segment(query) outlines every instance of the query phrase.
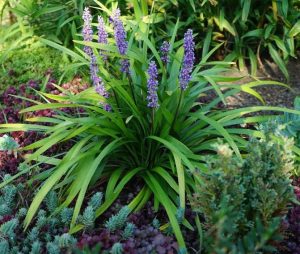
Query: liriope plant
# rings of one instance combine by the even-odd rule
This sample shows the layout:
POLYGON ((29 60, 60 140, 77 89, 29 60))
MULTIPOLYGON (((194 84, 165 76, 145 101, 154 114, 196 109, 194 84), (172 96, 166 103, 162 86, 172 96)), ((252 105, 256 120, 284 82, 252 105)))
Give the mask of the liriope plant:
MULTIPOLYGON (((213 153, 211 146, 219 137, 229 144, 236 155, 240 157, 246 146, 247 141, 241 136, 260 136, 260 132, 239 127, 243 124, 248 124, 266 121, 270 116, 242 117, 246 114, 263 110, 283 111, 300 114, 296 111, 280 108, 263 106, 226 110, 214 109, 219 102, 225 102, 226 98, 242 90, 250 93, 263 100, 253 88, 262 84, 283 85, 277 82, 257 81, 242 85, 222 85, 227 91, 221 90, 217 82, 237 80, 220 77, 220 72, 224 71, 229 63, 221 62, 206 62, 215 49, 198 62, 194 54, 195 36, 191 30, 187 30, 183 39, 177 40, 178 21, 170 38, 161 45, 157 45, 149 32, 140 29, 139 21, 126 21, 126 27, 118 9, 112 13, 108 10, 110 24, 105 24, 104 19, 99 16, 97 41, 93 33, 92 16, 87 8, 84 12, 83 41, 77 41, 85 47, 78 54, 46 40, 41 40, 75 57, 82 65, 89 64, 92 87, 76 95, 56 95, 38 92, 45 101, 21 110, 24 114, 38 110, 51 109, 57 113, 52 117, 42 117, 28 118, 26 124, 0 124, 0 134, 19 130, 28 131, 33 130, 46 134, 45 138, 21 149, 35 151, 26 157, 26 162, 43 162, 52 165, 51 169, 33 176, 33 180, 40 180, 41 184, 29 208, 24 222, 25 228, 29 226, 43 200, 53 188, 60 188, 64 201, 57 210, 67 207, 75 200, 75 205, 71 223, 71 232, 75 232, 83 228, 77 221, 87 190, 100 182, 106 185, 103 203, 96 211, 96 218, 104 213, 119 196, 125 186, 139 184, 141 189, 128 205, 129 211, 136 211, 142 208, 148 200, 153 199, 156 212, 160 206, 164 207, 170 222, 170 226, 182 250, 186 246, 181 230, 183 226, 192 230, 196 230, 184 217, 187 194, 193 193, 196 180, 192 174, 195 169, 206 170, 204 156, 209 153, 213 153), (62 158, 50 158, 43 154, 53 145, 68 140, 76 141, 70 150, 66 151, 62 158), (202 94, 214 88, 218 96, 206 104, 200 103, 199 98, 202 94), (69 114, 61 108, 81 109, 77 113, 69 114), (179 208, 182 214, 179 222, 177 214, 179 208)), ((31 171, 32 166, 12 178, 31 171)), ((1 187, 10 181, 4 181, 1 187)))

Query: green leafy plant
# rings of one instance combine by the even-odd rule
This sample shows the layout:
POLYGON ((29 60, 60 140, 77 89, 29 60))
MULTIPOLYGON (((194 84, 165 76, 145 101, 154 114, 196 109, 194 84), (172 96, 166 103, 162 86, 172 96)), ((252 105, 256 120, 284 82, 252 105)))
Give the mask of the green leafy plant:
MULTIPOLYGON (((292 149, 295 155, 295 170, 294 174, 298 175, 300 171, 299 172, 300 150, 299 151, 300 143, 300 119, 299 115, 296 115, 285 112, 284 114, 276 117, 271 121, 268 122, 264 124, 264 128, 268 128, 272 127, 274 132, 276 132, 286 137, 291 138, 294 140, 295 145, 292 149)), ((300 98, 296 96, 294 103, 294 109, 299 111, 300 109, 300 98)))
MULTIPOLYGON (((221 43, 222 45, 219 51, 215 54, 216 58, 228 61, 237 61, 239 68, 244 69, 247 65, 251 66, 251 74, 256 76, 257 67, 265 67, 262 59, 266 56, 270 57, 277 65, 286 78, 288 79, 289 75, 286 64, 290 57, 296 57, 296 50, 299 45, 299 31, 300 26, 299 17, 299 1, 289 0, 283 1, 265 0, 261 1, 255 0, 204 0, 198 1, 190 0, 180 1, 176 0, 172 1, 158 1, 153 2, 152 22, 160 24, 157 26, 152 26, 153 32, 160 36, 167 36, 176 24, 177 18, 180 18, 180 29, 186 29, 186 27, 194 27, 197 33, 202 35, 203 40, 199 41, 199 53, 202 53, 202 58, 206 55, 211 47, 221 43)), ((145 5, 147 1, 134 1, 133 10, 135 14, 140 10, 145 10, 145 5), (136 2, 142 2, 140 5, 136 2)), ((149 14, 144 11, 143 15, 144 17, 149 14)))
POLYGON ((123 228, 126 222, 128 216, 130 212, 130 209, 126 206, 119 211, 119 213, 111 217, 106 223, 106 227, 110 232, 114 232, 115 230, 123 228))
POLYGON ((65 45, 69 45, 72 43, 72 39, 76 39, 78 37, 76 35, 77 29, 81 24, 81 17, 83 9, 84 1, 75 0, 64 2, 57 0, 36 1, 34 0, 21 0, 16 3, 12 3, 16 1, 10 1, 10 9, 16 16, 23 26, 27 26, 32 30, 35 35, 40 36, 45 36, 50 39, 65 45))
MULTIPOLYGON (((109 3, 115 6, 119 4, 122 10, 133 23, 138 23, 144 33, 149 27, 152 34, 161 39, 169 36, 173 33, 177 20, 181 19, 178 25, 179 34, 183 34, 187 27, 194 27, 204 40, 199 40, 197 47, 204 57, 214 45, 221 45, 220 49, 215 54, 216 58, 224 58, 228 61, 237 61, 240 69, 244 69, 246 65, 251 65, 251 74, 256 76, 257 68, 265 66, 262 60, 267 54, 275 62, 286 78, 290 77, 286 65, 289 57, 296 57, 295 53, 299 45, 299 10, 300 6, 299 1, 292 0, 280 1, 266 0, 262 1, 254 0, 244 0, 240 1, 234 0, 227 1, 221 0, 206 0, 196 1, 192 0, 152 1, 99 1, 84 2, 87 6, 98 4, 102 11, 107 11, 109 3)), ((8 32, 5 37, 9 37, 17 32, 23 31, 21 42, 35 35, 45 37, 54 42, 73 47, 73 40, 78 39, 78 31, 82 24, 80 17, 83 10, 83 1, 74 0, 63 3, 57 0, 50 0, 39 2, 28 0, 22 0, 17 4, 11 3, 11 10, 19 17, 18 22, 13 25, 12 33, 8 32), (24 33, 25 27, 29 29, 24 33)))
POLYGON ((1 25, 0 36, 1 36, 0 41, 0 50, 1 48, 0 62, 3 63, 9 53, 11 53, 13 50, 18 49, 23 46, 30 41, 32 41, 32 36, 33 36, 32 32, 28 29, 24 29, 20 24, 21 23, 15 23, 15 24, 8 26, 1 25))
POLYGON ((122 254, 123 252, 123 248, 121 243, 115 243, 112 248, 111 253, 114 254, 122 254))
POLYGON ((124 231, 122 235, 123 237, 123 239, 128 239, 132 237, 134 232, 135 226, 133 223, 127 223, 124 229, 124 231))
MULTIPOLYGON (((40 180, 41 184, 29 208, 25 221, 25 229, 29 226, 43 201, 53 188, 60 188, 64 201, 57 211, 66 208, 75 200, 75 205, 71 222, 71 233, 76 232, 85 226, 76 223, 87 191, 98 182, 102 182, 106 187, 103 203, 95 212, 95 218, 104 213, 119 196, 126 185, 133 181, 138 183, 143 187, 128 205, 129 211, 138 211, 153 196, 156 211, 163 206, 170 220, 170 225, 180 245, 184 250, 185 245, 180 226, 194 229, 184 217, 184 212, 187 194, 193 192, 195 187, 193 173, 197 167, 206 171, 204 155, 212 152, 211 145, 219 138, 228 142, 237 157, 241 158, 241 153, 246 147, 247 142, 240 135, 260 135, 259 131, 242 128, 238 124, 266 121, 267 116, 241 117, 249 113, 264 110, 284 111, 299 114, 298 111, 274 107, 253 107, 230 110, 215 110, 215 106, 231 95, 242 90, 261 98, 253 88, 263 84, 284 85, 277 82, 256 82, 240 85, 222 85, 227 90, 223 93, 218 82, 238 80, 234 78, 223 78, 220 74, 230 62, 206 62, 218 47, 214 49, 198 62, 195 68, 191 64, 193 45, 192 32, 188 30, 184 40, 175 40, 178 27, 178 22, 169 41, 168 59, 161 59, 155 39, 146 31, 141 30, 139 23, 125 21, 128 32, 128 45, 126 41, 126 34, 122 29, 122 20, 114 11, 113 27, 103 26, 109 31, 115 30, 118 47, 114 46, 110 37, 107 44, 93 42, 90 24, 90 16, 86 11, 85 16, 87 21, 84 27, 84 34, 89 40, 76 42, 85 46, 85 52, 76 53, 45 39, 43 41, 72 56, 84 65, 89 63, 84 57, 91 61, 91 76, 95 86, 77 94, 56 95, 37 92, 46 101, 25 109, 21 113, 47 109, 55 110, 56 114, 52 117, 38 117, 27 119, 28 124, 0 124, 0 133, 34 130, 46 134, 45 138, 22 149, 35 151, 26 157, 26 162, 34 161, 47 163, 48 158, 42 154, 53 145, 71 139, 76 141, 71 149, 65 152, 63 157, 51 161, 52 169, 34 175, 34 180, 40 180), (205 106, 197 101, 199 96, 209 90, 215 90, 218 96, 205 106), (78 113, 69 114, 61 108, 78 108, 78 113), (129 45, 126 51, 122 51, 120 46, 129 45), (177 215, 179 199, 180 214, 177 215)), ((29 172, 29 169, 18 173, 21 175, 29 172)), ((108 16, 112 12, 106 9, 108 16)), ((0 187, 8 183, 6 180, 0 187)))
POLYGON ((11 18, 11 22, 9 25, 1 23, 0 36, 0 51, 1 49, 0 62, 4 67, 0 70, 0 82, 1 86, 7 83, 14 85, 15 83, 26 82, 31 78, 38 79, 45 76, 44 63, 46 62, 47 68, 52 68, 58 75, 57 69, 65 70, 66 66, 62 66, 64 62, 68 63, 68 59, 64 57, 64 61, 62 61, 61 55, 57 56, 57 52, 41 46, 38 39, 42 37, 73 48, 73 40, 78 39, 77 33, 77 29, 81 27, 81 17, 83 2, 78 0, 64 2, 56 0, 37 1, 35 0, 23 0, 19 1, 11 0, 5 0, 0 12, 1 21, 5 11, 9 11, 11 18), (13 73, 16 75, 7 75, 13 73))
MULTIPOLYGON (((294 138, 295 143, 299 148, 300 144, 300 117, 297 115, 286 113, 285 112, 282 116, 278 116, 276 119, 274 124, 282 126, 280 132, 284 135, 288 137, 294 138)), ((294 106, 295 110, 300 110, 300 97, 296 97, 294 102, 294 106)))
POLYGON ((208 159, 209 163, 207 173, 199 172, 196 176, 199 181, 198 186, 194 195, 193 205, 194 209, 204 215, 205 219, 204 223, 206 230, 204 242, 206 251, 216 253, 255 253, 261 251, 275 251, 274 244, 276 240, 280 239, 278 230, 280 225, 281 218, 286 214, 288 204, 295 199, 293 189, 290 178, 294 170, 294 158, 292 150, 293 144, 293 140, 281 136, 277 138, 283 138, 283 142, 274 141, 273 134, 268 130, 262 139, 252 139, 248 145, 248 149, 249 153, 244 160, 237 158, 227 144, 219 143, 216 147, 218 155, 208 159))

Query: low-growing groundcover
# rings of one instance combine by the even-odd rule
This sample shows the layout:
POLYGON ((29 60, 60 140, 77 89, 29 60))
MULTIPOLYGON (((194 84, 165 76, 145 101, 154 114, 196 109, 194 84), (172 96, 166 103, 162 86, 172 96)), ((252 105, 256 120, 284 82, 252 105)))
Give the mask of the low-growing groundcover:
MULTIPOLYGON (((79 221, 84 225, 84 233, 71 236, 68 232, 70 221, 72 217, 73 208, 65 208, 58 214, 51 216, 59 204, 59 197, 57 193, 53 191, 48 194, 40 209, 32 226, 27 232, 23 232, 23 228, 21 222, 27 211, 26 199, 31 199, 31 187, 18 182, 18 185, 10 184, 3 188, 0 197, 0 211, 1 217, 0 226, 0 230, 2 237, 0 241, 0 252, 4 254, 13 253, 48 253, 52 254, 67 253, 85 253, 84 249, 99 247, 94 253, 149 253, 154 251, 156 253, 177 252, 178 246, 174 238, 165 235, 158 229, 159 223, 147 224, 144 215, 134 214, 129 216, 130 210, 127 206, 119 207, 117 212, 106 219, 101 225, 101 227, 95 227, 95 210, 101 205, 103 196, 101 192, 94 193, 88 201, 83 212, 79 217, 79 221)), ((10 175, 5 175, 4 179, 9 179, 10 175)))
POLYGON ((62 58, 60 54, 53 49, 44 46, 37 42, 35 45, 36 46, 28 45, 21 49, 17 49, 8 53, 4 60, 0 58, 1 67, 0 70, 0 91, 4 91, 8 86, 18 86, 23 84, 27 82, 31 79, 36 81, 39 80, 44 80, 46 76, 51 74, 52 76, 57 78, 61 76, 63 72, 64 68, 68 63, 67 59, 62 58))
MULTIPOLYGON (((197 191, 198 185, 205 186, 203 181, 194 174, 198 171, 205 173, 209 168, 206 163, 206 154, 215 154, 213 146, 220 138, 230 146, 237 160, 247 156, 247 140, 243 137, 254 136, 263 137, 263 131, 241 128, 240 124, 264 122, 272 116, 243 117, 245 114, 262 110, 276 110, 299 114, 296 110, 290 110, 272 107, 253 107, 231 110, 215 110, 214 106, 229 96, 241 90, 246 91, 260 98, 253 88, 264 83, 254 82, 238 86, 227 86, 228 90, 223 94, 217 85, 218 81, 225 81, 220 74, 228 63, 220 62, 207 63, 210 53, 196 65, 196 58, 194 52, 195 39, 192 30, 187 30, 183 39, 178 40, 175 27, 172 36, 161 45, 155 45, 155 39, 149 34, 140 30, 139 24, 127 22, 125 27, 118 9, 112 12, 108 10, 110 24, 106 24, 104 17, 99 17, 97 26, 98 34, 96 43, 94 40, 92 18, 87 8, 84 12, 83 43, 84 47, 81 53, 88 61, 78 54, 77 59, 83 59, 81 64, 89 64, 91 80, 94 86, 77 92, 68 91, 68 87, 51 86, 62 92, 52 92, 33 90, 35 98, 22 98, 35 105, 26 105, 20 112, 24 117, 24 122, 0 124, 0 133, 21 131, 37 132, 42 138, 30 144, 14 149, 14 153, 23 155, 25 168, 10 178, 6 177, 0 187, 5 188, 15 181, 24 180, 28 185, 33 185, 35 190, 24 221, 25 230, 31 230, 37 219, 38 214, 54 191, 59 192, 59 201, 50 213, 54 216, 69 208, 69 233, 76 235, 88 225, 92 226, 95 219, 101 220, 117 199, 127 190, 128 186, 139 186, 138 191, 124 204, 126 217, 132 212, 142 211, 149 201, 153 202, 153 214, 163 216, 162 224, 155 219, 151 232, 143 228, 139 239, 152 237, 160 233, 157 228, 171 235, 175 235, 177 243, 173 244, 173 238, 167 240, 161 236, 170 248, 181 253, 194 251, 187 239, 190 231, 195 235, 200 235, 197 250, 203 248, 202 215, 187 216, 191 195, 197 191), (86 196, 100 186, 104 196, 97 206, 89 206, 86 196), (219 97, 206 104, 198 103, 199 94, 214 88, 219 97), (49 152, 54 145, 65 149, 49 152), (86 209, 93 213, 86 213, 89 220, 83 220, 86 209), (47 165, 45 169, 36 170, 38 165, 47 165), (113 31, 115 40, 105 31, 113 31), (125 28, 128 29, 128 41, 125 28), (44 112, 37 116, 35 112, 44 112), (63 146, 68 141, 68 148, 63 146)), ((120 230, 115 238, 117 242, 110 247, 116 253, 122 253, 123 245, 122 234, 133 229, 134 226, 119 226, 110 231, 120 230)), ((278 171, 278 175, 283 178, 290 193, 289 172, 285 172, 284 164, 278 171)), ((251 228, 255 219, 250 218, 246 227, 251 228)), ((274 193, 265 192, 267 201, 274 193)), ((258 249, 265 247, 270 242, 264 241, 258 249)), ((259 223, 255 223, 255 229, 260 230, 259 223)), ((146 243, 146 248, 154 248, 151 244, 146 243)), ((247 169, 251 171, 253 165, 248 165, 247 169)), ((110 227, 109 219, 105 227, 110 227)), ((276 81, 269 84, 281 84, 276 81)), ((272 228, 277 231, 276 225, 272 228)), ((266 167, 261 171, 270 169, 266 167)))

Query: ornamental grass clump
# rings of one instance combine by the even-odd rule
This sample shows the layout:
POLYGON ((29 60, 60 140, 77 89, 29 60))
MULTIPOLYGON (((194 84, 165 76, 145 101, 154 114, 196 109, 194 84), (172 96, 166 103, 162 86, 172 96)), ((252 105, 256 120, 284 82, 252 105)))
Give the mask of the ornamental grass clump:
MULTIPOLYGON (((195 180, 193 174, 196 168, 203 172, 207 170, 204 155, 214 152, 211 146, 219 138, 227 142, 236 156, 241 159, 241 152, 245 152, 246 141, 240 136, 258 135, 259 131, 241 128, 240 124, 266 121, 267 116, 242 117, 246 114, 262 110, 285 111, 300 114, 296 111, 281 108, 261 106, 229 110, 215 110, 215 105, 241 90, 247 91, 259 97, 252 87, 268 84, 281 84, 274 81, 268 81, 237 85, 221 85, 228 90, 223 93, 219 87, 218 82, 237 79, 223 78, 220 73, 226 70, 227 63, 207 62, 208 58, 217 48, 213 49, 206 57, 200 60, 194 55, 194 47, 197 36, 189 29, 181 39, 177 34, 177 24, 170 38, 166 38, 169 46, 160 54, 157 48, 161 43, 145 30, 141 31, 139 22, 131 22, 124 19, 118 10, 101 13, 103 18, 110 17, 110 22, 103 27, 102 18, 98 27, 108 32, 107 36, 108 44, 97 42, 91 35, 91 17, 87 8, 84 15, 83 41, 75 41, 79 45, 84 45, 84 51, 72 52, 72 56, 79 60, 81 65, 90 65, 92 75, 88 75, 95 86, 78 93, 60 96, 42 92, 38 92, 46 101, 24 109, 20 113, 32 112, 51 108, 56 113, 49 117, 27 118, 28 124, 0 124, 0 133, 34 130, 48 135, 43 139, 22 148, 23 151, 33 151, 26 156, 26 162, 48 163, 51 167, 47 172, 35 173, 34 178, 40 180, 41 184, 30 206, 24 222, 25 228, 29 226, 46 195, 54 188, 59 189, 64 202, 56 209, 59 211, 75 203, 70 225, 72 234, 85 227, 77 220, 87 192, 92 187, 100 184, 104 187, 103 202, 95 211, 95 218, 101 216, 114 202, 127 185, 141 185, 141 189, 127 205, 130 212, 140 210, 149 200, 153 199, 155 212, 162 206, 169 219, 169 225, 161 225, 165 228, 170 228, 176 237, 181 249, 185 249, 185 243, 181 228, 188 230, 197 230, 185 217, 187 194, 195 191, 195 180), (67 140, 72 140, 74 145, 58 157, 53 153, 53 157, 45 156, 45 152, 53 146, 67 140), (210 90, 215 90, 219 96, 207 104, 199 104, 198 97, 210 90), (71 114, 60 109, 66 108, 83 109, 79 112, 71 114), (106 54, 107 60, 102 62, 102 53, 106 54)), ((8 183, 6 180, 0 187, 8 183)), ((64 50, 60 45, 59 49, 64 50)))

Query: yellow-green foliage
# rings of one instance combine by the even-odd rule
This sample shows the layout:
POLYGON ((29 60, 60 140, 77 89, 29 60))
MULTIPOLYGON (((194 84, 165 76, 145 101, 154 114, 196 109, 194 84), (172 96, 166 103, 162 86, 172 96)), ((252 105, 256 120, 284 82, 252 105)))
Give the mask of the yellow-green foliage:
POLYGON ((43 46, 39 46, 35 45, 12 51, 8 55, 5 60, 0 69, 0 91, 3 90, 8 86, 17 86, 23 83, 27 83, 29 80, 44 80, 46 76, 45 73, 49 70, 53 70, 53 76, 59 77, 62 73, 62 71, 67 62, 63 61, 63 58, 60 52, 54 50, 43 46))

